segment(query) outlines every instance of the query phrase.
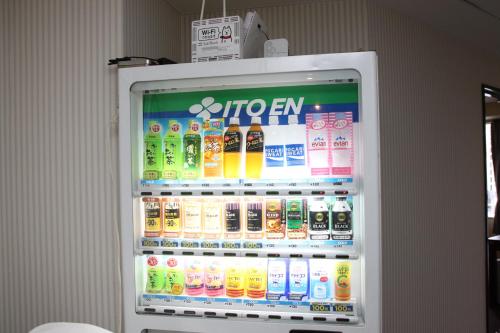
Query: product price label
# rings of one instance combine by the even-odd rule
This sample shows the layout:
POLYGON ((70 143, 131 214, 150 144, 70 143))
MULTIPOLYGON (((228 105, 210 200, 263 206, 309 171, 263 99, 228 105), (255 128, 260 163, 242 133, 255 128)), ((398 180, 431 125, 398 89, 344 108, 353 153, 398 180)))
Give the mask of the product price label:
POLYGON ((182 241, 181 243, 181 247, 186 248, 197 248, 199 247, 199 243, 196 241, 182 241))
POLYGON ((331 312, 332 306, 331 308, 331 304, 316 303, 312 303, 311 305, 310 303, 310 311, 313 312, 331 312))
POLYGON ((219 242, 215 241, 204 241, 201 243, 201 247, 204 248, 214 249, 215 248, 219 248, 220 246, 219 242))
POLYGON ((141 242, 141 245, 144 247, 158 247, 160 246, 160 242, 157 239, 143 238, 141 242))
POLYGON ((260 242, 253 242, 247 241, 243 243, 243 247, 247 249, 259 249, 263 247, 263 244, 260 242))
POLYGON ((168 240, 163 240, 161 241, 161 245, 162 247, 171 248, 177 248, 178 246, 178 241, 168 240))
POLYGON ((241 248, 241 244, 238 242, 223 242, 222 244, 222 248, 227 249, 237 249, 241 248))
POLYGON ((339 303, 341 304, 333 304, 332 307, 332 311, 336 313, 352 313, 354 312, 354 308, 353 304, 345 304, 339 303))

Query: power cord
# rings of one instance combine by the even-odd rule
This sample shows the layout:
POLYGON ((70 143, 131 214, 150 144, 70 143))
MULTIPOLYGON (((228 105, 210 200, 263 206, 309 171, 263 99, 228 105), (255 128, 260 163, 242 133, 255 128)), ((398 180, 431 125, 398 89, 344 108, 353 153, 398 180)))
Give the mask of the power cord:
POLYGON ((131 61, 134 59, 140 59, 147 60, 149 65, 161 65, 172 64, 176 64, 176 62, 167 58, 164 57, 156 59, 147 57, 135 56, 124 56, 126 57, 121 57, 113 59, 108 60, 108 65, 118 65, 123 62, 126 62, 131 61))

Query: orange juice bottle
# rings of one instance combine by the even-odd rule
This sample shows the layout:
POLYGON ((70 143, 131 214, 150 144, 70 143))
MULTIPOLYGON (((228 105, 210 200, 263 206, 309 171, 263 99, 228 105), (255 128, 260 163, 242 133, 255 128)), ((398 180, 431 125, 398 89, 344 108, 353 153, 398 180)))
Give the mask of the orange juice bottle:
POLYGON ((240 173, 241 165, 240 167, 241 156, 242 134, 239 127, 239 119, 234 117, 230 118, 229 127, 224 134, 224 156, 223 160, 224 170, 224 178, 240 178, 240 173))
POLYGON ((264 134, 261 125, 261 117, 251 117, 251 125, 247 133, 246 138, 246 178, 253 179, 260 179, 262 170, 263 158, 264 138, 264 134))
POLYGON ((224 144, 223 142, 224 118, 217 118, 215 119, 209 119, 204 121, 203 130, 204 154, 203 156, 204 160, 204 177, 223 177, 223 148, 224 144))
POLYGON ((267 271, 263 262, 256 262, 246 270, 246 293, 249 298, 261 298, 265 297, 267 284, 267 271))

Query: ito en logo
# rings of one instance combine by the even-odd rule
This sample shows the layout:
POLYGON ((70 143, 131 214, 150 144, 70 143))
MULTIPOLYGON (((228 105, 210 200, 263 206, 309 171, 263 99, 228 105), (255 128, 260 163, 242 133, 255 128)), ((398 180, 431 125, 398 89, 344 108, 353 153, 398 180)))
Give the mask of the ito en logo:
POLYGON ((204 98, 203 98, 200 104, 195 104, 190 107, 189 110, 190 113, 195 114, 205 120, 210 119, 211 115, 219 112, 223 109, 223 105, 219 103, 216 103, 213 97, 206 97, 204 98))

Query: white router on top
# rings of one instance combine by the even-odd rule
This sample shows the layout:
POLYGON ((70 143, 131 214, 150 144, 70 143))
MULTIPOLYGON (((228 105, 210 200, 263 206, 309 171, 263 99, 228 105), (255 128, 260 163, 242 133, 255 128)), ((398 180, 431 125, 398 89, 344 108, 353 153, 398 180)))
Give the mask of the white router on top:
POLYGON ((225 0, 223 0, 223 17, 217 18, 203 19, 205 0, 203 0, 200 19, 192 22, 192 51, 191 62, 206 62, 247 58, 252 58, 263 57, 264 53, 264 44, 267 39, 267 28, 257 13, 253 11, 247 13, 242 28, 242 18, 238 16, 226 16, 226 11, 225 0))

